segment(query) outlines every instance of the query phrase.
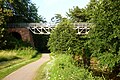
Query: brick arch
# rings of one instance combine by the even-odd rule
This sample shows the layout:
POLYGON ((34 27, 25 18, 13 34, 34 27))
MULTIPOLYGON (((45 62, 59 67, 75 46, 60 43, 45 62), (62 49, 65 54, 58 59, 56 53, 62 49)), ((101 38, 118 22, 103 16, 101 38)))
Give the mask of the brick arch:
POLYGON ((17 32, 10 32, 11 35, 12 33, 12 37, 13 35, 16 39, 21 40, 22 39, 21 35, 17 32))
POLYGON ((8 28, 8 32, 10 33, 15 32, 20 34, 23 41, 24 41, 31 43, 34 47, 34 44, 31 32, 30 33, 29 29, 25 28, 8 28))

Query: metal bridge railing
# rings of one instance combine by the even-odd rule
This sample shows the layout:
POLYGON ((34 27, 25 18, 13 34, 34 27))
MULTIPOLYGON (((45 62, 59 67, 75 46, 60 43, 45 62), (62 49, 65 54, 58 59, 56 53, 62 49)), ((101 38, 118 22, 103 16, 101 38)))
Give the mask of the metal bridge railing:
MULTIPOLYGON (((29 29, 32 33, 36 34, 40 34, 49 35, 52 30, 54 30, 54 29, 56 25, 50 26, 46 26, 45 24, 39 23, 15 23, 11 24, 8 24, 8 27, 12 27, 17 28, 18 27, 25 28, 29 29)), ((73 23, 74 27, 73 29, 75 29, 77 34, 79 35, 83 35, 88 34, 88 33, 90 29, 89 27, 90 23, 73 23)))

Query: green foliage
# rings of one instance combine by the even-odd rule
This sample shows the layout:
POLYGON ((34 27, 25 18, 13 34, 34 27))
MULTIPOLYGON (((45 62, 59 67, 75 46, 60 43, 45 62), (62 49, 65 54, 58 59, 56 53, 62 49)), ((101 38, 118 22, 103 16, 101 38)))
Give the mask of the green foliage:
POLYGON ((60 22, 63 18, 61 15, 62 14, 55 14, 55 16, 51 18, 52 19, 50 20, 56 24, 60 22))
POLYGON ((119 25, 120 19, 120 15, 119 11, 120 9, 120 5, 119 7, 120 0, 114 0, 116 1, 110 0, 91 0, 90 4, 89 4, 87 9, 88 13, 89 16, 90 14, 90 19, 91 19, 90 21, 94 24, 89 33, 89 37, 90 39, 87 43, 90 50, 93 56, 98 56, 96 57, 100 60, 100 64, 102 68, 106 67, 107 68, 111 71, 110 72, 114 74, 114 75, 118 74, 119 71, 119 68, 117 68, 120 63, 119 50, 120 52, 120 23, 119 25), (118 72, 115 72, 115 70, 118 71, 118 72))
POLYGON ((19 40, 14 37, 10 34, 7 33, 7 31, 4 35, 4 36, 1 41, 3 40, 4 41, 5 39, 5 43, 3 44, 4 43, 0 43, 4 45, 1 45, 0 48, 1 50, 10 49, 18 49, 22 47, 28 47, 32 45, 28 42, 25 42, 21 40, 19 40))
POLYGON ((86 22, 87 20, 87 16, 85 12, 85 9, 81 9, 77 6, 75 7, 72 8, 74 9, 69 9, 69 12, 67 12, 67 16, 69 17, 72 22, 86 22))
POLYGON ((99 54, 98 60, 99 59, 100 60, 100 64, 99 65, 103 70, 103 72, 105 67, 109 69, 109 71, 112 71, 115 66, 119 66, 118 65, 120 62, 120 54, 116 55, 117 54, 106 53, 108 52, 105 53, 101 54, 103 53, 99 54), (103 54, 104 54, 104 55, 103 56, 103 54))
POLYGON ((5 24, 6 23, 6 19, 9 19, 7 18, 13 15, 12 13, 12 10, 10 9, 8 4, 6 3, 10 3, 14 0, 0 0, 0 26, 5 24))
POLYGON ((6 34, 6 28, 5 27, 6 21, 9 17, 13 15, 12 12, 12 11, 9 7, 7 3, 11 3, 13 1, 11 0, 0 0, 0 49, 7 44, 5 43, 7 42, 5 32, 6 34))
POLYGON ((22 58, 28 58, 28 59, 36 57, 37 53, 38 52, 31 47, 21 47, 20 49, 16 50, 17 56, 21 57, 22 58))
MULTIPOLYGON (((90 1, 86 8, 85 9, 85 13, 89 22, 91 22, 91 21, 93 17, 92 15, 94 15, 94 12, 97 6, 98 0, 90 0, 90 1)), ((93 23, 93 22, 92 21, 92 23, 93 23)))
POLYGON ((39 16, 37 13, 37 9, 35 4, 34 4, 29 0, 17 0, 15 1, 11 4, 11 5, 13 9, 14 15, 13 16, 9 18, 8 22, 10 23, 14 23, 12 22, 16 23, 25 22, 23 23, 28 22, 26 23, 35 22, 45 22, 45 20, 41 17, 43 16, 39 16))
POLYGON ((5 35, 5 29, 2 27, 0 27, 0 49, 4 46, 6 45, 6 40, 4 39, 5 37, 4 33, 5 35))
POLYGON ((73 30, 73 26, 69 20, 63 19, 55 28, 51 33, 48 43, 49 48, 51 52, 60 52, 64 53, 67 52, 71 54, 73 54, 71 53, 75 54, 75 50, 77 50, 76 47, 77 49, 76 44, 77 46, 77 41, 76 37, 75 30, 73 30))
POLYGON ((46 74, 47 76, 46 71, 46 67, 48 70, 47 66, 47 62, 48 64, 49 62, 50 61, 46 62, 40 66, 34 79, 32 80, 46 80, 46 74))
POLYGON ((82 68, 84 67, 79 67, 75 66, 74 60, 72 59, 71 55, 61 54, 59 56, 58 54, 55 58, 54 62, 50 64, 48 64, 48 67, 51 69, 48 69, 49 73, 48 71, 48 75, 47 79, 52 80, 104 80, 102 78, 98 77, 93 77, 92 73, 88 71, 89 70, 82 68))

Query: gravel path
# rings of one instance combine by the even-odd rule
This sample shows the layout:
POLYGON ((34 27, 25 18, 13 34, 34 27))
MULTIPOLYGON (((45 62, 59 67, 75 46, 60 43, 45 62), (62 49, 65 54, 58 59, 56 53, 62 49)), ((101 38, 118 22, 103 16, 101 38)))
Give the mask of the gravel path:
POLYGON ((42 59, 40 59, 25 66, 24 66, 21 68, 12 73, 4 78, 3 80, 33 80, 34 76, 35 78, 36 72, 41 65, 50 59, 49 54, 43 54, 41 58, 42 59))

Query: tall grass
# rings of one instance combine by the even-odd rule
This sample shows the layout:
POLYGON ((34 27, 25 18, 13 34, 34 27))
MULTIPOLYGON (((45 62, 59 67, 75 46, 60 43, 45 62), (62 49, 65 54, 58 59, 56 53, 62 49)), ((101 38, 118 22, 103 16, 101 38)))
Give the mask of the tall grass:
MULTIPOLYGON (((75 63, 71 56, 72 55, 60 54, 55 57, 54 58, 54 59, 47 63, 47 64, 44 69, 42 73, 43 75, 43 79, 40 80, 103 80, 102 78, 98 77, 94 77, 92 74, 92 72, 90 72, 86 69, 83 67, 81 67, 75 66, 75 63)), ((37 80, 39 80, 39 78, 34 79, 37 80)), ((39 74, 41 74, 40 72, 39 74)))
POLYGON ((18 54, 16 55, 22 58, 27 58, 28 59, 33 58, 37 55, 37 51, 35 50, 31 47, 23 47, 17 50, 14 51, 18 54))
POLYGON ((18 58, 17 53, 16 53, 13 51, 7 51, 1 50, 0 53, 0 62, 5 61, 12 60, 13 59, 17 59, 18 58))
POLYGON ((5 61, 16 59, 22 58, 27 59, 29 59, 35 57, 37 55, 37 51, 35 50, 31 47, 25 47, 21 48, 17 50, 1 50, 0 53, 0 62, 5 61))
POLYGON ((10 73, 14 71, 22 66, 24 66, 24 65, 36 60, 40 58, 40 56, 38 56, 37 51, 31 47, 23 47, 21 48, 17 49, 19 50, 0 50, 0 80, 10 73))

